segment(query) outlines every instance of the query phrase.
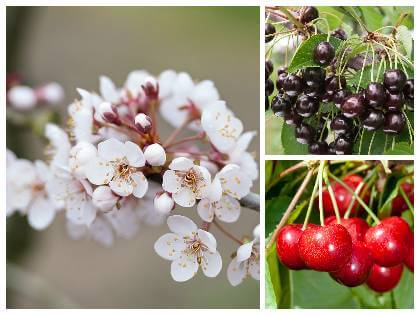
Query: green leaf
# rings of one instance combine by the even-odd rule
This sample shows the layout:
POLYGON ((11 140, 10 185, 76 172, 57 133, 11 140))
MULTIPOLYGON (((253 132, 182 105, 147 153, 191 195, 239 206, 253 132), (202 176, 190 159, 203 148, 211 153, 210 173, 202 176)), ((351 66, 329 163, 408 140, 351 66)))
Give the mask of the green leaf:
POLYGON ((393 291, 394 299, 395 303, 395 307, 399 309, 410 309, 414 308, 414 274, 410 272, 409 268, 404 268, 401 280, 397 286, 393 291))
POLYGON ((271 275, 269 266, 267 262, 266 263, 265 284, 265 304, 267 309, 277 309, 277 300, 275 292, 274 286, 271 280, 271 275))
MULTIPOLYGON (((378 131, 374 132, 365 130, 362 138, 359 137, 353 148, 353 153, 359 153, 359 147, 361 141, 361 149, 360 154, 383 154, 385 148, 386 136, 383 131, 378 131), (370 146, 370 152, 368 151, 370 146), (372 140, 373 137, 373 142, 372 140)), ((388 146, 390 142, 388 138, 388 146)))
POLYGON ((408 29, 405 25, 400 25, 397 29, 397 39, 400 40, 406 52, 406 57, 411 58, 413 51, 413 40, 411 32, 408 29))
POLYGON ((266 160, 265 163, 265 185, 267 185, 271 180, 272 173, 273 169, 273 161, 269 160, 266 160))
POLYGON ((369 31, 374 31, 382 27, 383 21, 383 16, 379 11, 377 7, 371 6, 362 6, 358 8, 361 10, 363 20, 369 31))
POLYGON ((362 285, 357 287, 351 288, 351 291, 354 297, 357 298, 360 304, 361 308, 378 309, 385 309, 392 308, 392 297, 390 292, 382 294, 379 294, 369 289, 366 285, 362 285))
POLYGON ((386 155, 413 155, 414 153, 413 147, 408 144, 410 143, 404 142, 399 142, 398 144, 397 142, 393 149, 390 149, 385 152, 386 155))
POLYGON ((281 196, 274 199, 267 200, 266 203, 265 227, 266 231, 266 237, 273 231, 279 222, 285 211, 290 203, 292 198, 287 196, 281 196))
POLYGON ((279 267, 280 269, 280 264, 277 257, 276 250, 276 245, 274 244, 267 250, 266 257, 266 283, 269 285, 266 289, 266 306, 270 308, 277 308, 281 298, 281 287, 280 272, 279 267))
POLYGON ((307 154, 308 150, 307 145, 300 144, 300 143, 296 141, 295 132, 295 127, 284 123, 281 132, 281 140, 285 155, 286 154, 307 154))
MULTIPOLYGON (((307 40, 303 42, 297 49, 288 67, 288 72, 293 73, 303 68, 314 66, 319 67, 319 64, 316 63, 313 58, 313 52, 315 48, 319 43, 323 41, 327 41, 328 34, 318 34, 314 35, 307 40)), ((336 49, 337 49, 342 41, 339 39, 331 36, 329 40, 330 44, 336 49)))
POLYGON ((281 137, 281 133, 284 122, 283 118, 276 117, 271 110, 266 112, 265 119, 265 123, 266 133, 265 142, 266 154, 284 154, 284 149, 282 145, 281 137))
POLYGON ((399 194, 399 189, 402 184, 408 179, 404 178, 400 178, 395 184, 395 179, 389 178, 389 179, 386 184, 393 187, 386 200, 380 208, 379 207, 378 214, 379 218, 382 218, 390 216, 392 209, 392 202, 399 194))

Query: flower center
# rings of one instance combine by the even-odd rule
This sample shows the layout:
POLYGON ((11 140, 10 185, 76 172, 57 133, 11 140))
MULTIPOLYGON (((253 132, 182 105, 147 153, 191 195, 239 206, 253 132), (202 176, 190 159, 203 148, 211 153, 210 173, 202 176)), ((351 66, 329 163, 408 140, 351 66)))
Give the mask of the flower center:
POLYGON ((193 169, 190 169, 189 171, 185 173, 183 181, 183 185, 189 188, 195 193, 197 192, 198 188, 198 180, 199 182, 202 178, 202 177, 195 173, 193 169))
POLYGON ((136 168, 131 167, 126 160, 127 159, 122 159, 124 160, 118 161, 116 163, 115 168, 114 179, 117 178, 121 178, 125 180, 128 180, 135 169, 136 168))
POLYGON ((192 255, 196 257, 196 260, 199 265, 202 263, 204 256, 203 258, 203 254, 206 250, 207 252, 207 246, 203 245, 200 240, 196 239, 191 241, 187 249, 187 253, 188 255, 192 255))

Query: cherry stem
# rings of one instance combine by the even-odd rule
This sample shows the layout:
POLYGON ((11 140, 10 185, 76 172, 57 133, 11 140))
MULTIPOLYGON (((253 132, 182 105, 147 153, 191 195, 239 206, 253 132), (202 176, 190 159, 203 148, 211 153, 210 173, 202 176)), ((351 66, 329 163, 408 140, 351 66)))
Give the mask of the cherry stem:
POLYGON ((320 220, 322 223, 323 226, 324 220, 324 216, 323 197, 322 193, 323 179, 323 175, 326 161, 321 161, 321 162, 318 173, 318 179, 317 177, 318 183, 318 204, 320 215, 320 220), (322 217, 322 222, 321 220, 322 217))
POLYGON ((356 198, 356 199, 362 206, 366 211, 374 220, 376 224, 380 222, 379 218, 373 213, 373 212, 360 197, 355 194, 355 193, 349 186, 336 176, 333 173, 329 172, 329 176, 332 178, 342 186, 356 198))
MULTIPOLYGON (((320 174, 322 174, 323 166, 324 168, 325 161, 321 161, 318 171, 317 179, 313 188, 309 203, 305 218, 302 230, 305 230, 307 226, 308 225, 312 210, 315 197, 318 189, 320 174)), ((321 198, 322 200, 322 196, 320 194, 321 198)))
POLYGON ((163 147, 168 147, 172 142, 180 133, 193 119, 191 118, 187 118, 180 126, 175 129, 165 141, 163 144, 163 147))
POLYGON ((240 245, 243 245, 243 242, 227 231, 218 221, 214 220, 213 221, 212 223, 224 234, 229 238, 234 241, 240 245))
POLYGON ((313 173, 313 170, 309 170, 307 174, 295 195, 290 203, 283 216, 279 223, 276 227, 266 247, 266 250, 270 249, 274 243, 280 230, 285 224, 292 211, 294 210, 300 198, 307 186, 312 177, 313 173))
POLYGON ((413 206, 410 201, 406 193, 402 187, 400 185, 399 189, 400 193, 408 206, 410 211, 411 211, 412 214, 414 214, 414 210, 413 206))
POLYGON ((170 143, 165 146, 164 145, 165 149, 179 145, 185 143, 192 141, 204 139, 205 135, 204 133, 200 133, 194 136, 186 137, 178 141, 170 143))
POLYGON ((283 178, 283 177, 288 175, 296 171, 297 170, 307 166, 307 163, 304 161, 302 161, 292 166, 281 172, 278 176, 279 179, 283 178))
MULTIPOLYGON (((339 211, 336 199, 328 177, 328 168, 326 168, 325 167, 323 176, 327 187, 330 197, 332 201, 333 207, 336 217, 337 223, 340 224, 341 224, 341 220, 339 211)), ((322 219, 320 214, 321 224, 323 227, 324 225, 323 218, 323 214, 322 217, 322 219)))
POLYGON ((281 6, 277 8, 279 10, 286 15, 290 22, 291 21, 297 28, 302 29, 306 28, 305 27, 304 24, 303 24, 297 19, 293 16, 286 7, 281 7, 281 6))

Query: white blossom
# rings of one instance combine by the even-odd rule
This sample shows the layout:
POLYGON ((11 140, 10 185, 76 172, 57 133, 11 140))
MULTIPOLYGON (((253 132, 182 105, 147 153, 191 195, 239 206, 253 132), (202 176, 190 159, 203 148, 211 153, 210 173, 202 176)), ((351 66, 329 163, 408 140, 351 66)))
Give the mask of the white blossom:
POLYGON ((163 192, 165 193, 158 194, 155 196, 154 201, 154 207, 158 213, 167 214, 174 208, 174 201, 171 196, 167 193, 163 192))
POLYGON ((102 245, 106 247, 111 247, 114 242, 114 236, 111 225, 108 221, 101 217, 97 217, 90 226, 76 224, 70 221, 67 221, 67 230, 69 235, 72 239, 77 240, 84 238, 90 238, 94 240, 102 245))
POLYGON ((220 272, 222 268, 222 260, 217 248, 217 244, 216 240, 212 234, 202 229, 198 229, 193 221, 183 216, 177 215, 168 217, 167 223, 171 232, 160 237, 156 242, 154 246, 156 252, 163 258, 172 261, 171 266, 171 276, 175 281, 182 282, 189 280, 195 275, 200 267, 207 277, 216 277, 220 272))
POLYGON ((52 82, 46 84, 41 87, 40 88, 40 93, 43 101, 47 102, 46 103, 54 105, 59 103, 63 100, 64 96, 64 90, 62 86, 56 82, 52 82))
POLYGON ((26 110, 33 108, 36 104, 37 103, 37 99, 35 91, 30 87, 26 86, 15 86, 11 88, 10 88, 7 93, 7 97, 10 104, 17 109, 26 110))
POLYGON ((100 186, 96 187, 92 194, 92 201, 94 206, 104 212, 108 212, 108 211, 112 210, 117 203, 119 199, 119 197, 114 194, 109 186, 100 186))
POLYGON ((240 167, 234 164, 227 164, 215 177, 219 179, 224 193, 236 199, 240 199, 244 197, 249 194, 251 186, 252 186, 252 182, 248 175, 243 172, 240 167))
POLYGON ((245 132, 238 138, 233 148, 228 153, 229 158, 229 162, 238 165, 241 169, 241 171, 248 175, 252 180, 256 180, 258 177, 258 165, 255 159, 247 150, 249 145, 253 138, 256 134, 256 132, 245 132))
POLYGON ((82 178, 86 178, 86 168, 92 159, 96 157, 97 152, 95 146, 89 142, 81 141, 71 148, 69 155, 68 165, 71 173, 72 173, 77 177, 82 178))
POLYGON ((148 163, 153 166, 161 166, 165 164, 166 160, 166 154, 164 148, 159 144, 157 142, 146 147, 144 153, 145 158, 148 163))
POLYGON ((162 186, 154 182, 150 181, 149 184, 149 188, 145 196, 141 199, 137 199, 137 203, 136 207, 137 211, 137 215, 140 219, 140 221, 149 226, 159 226, 163 225, 166 221, 168 214, 166 213, 162 213, 156 210, 154 204, 154 199, 157 194, 161 192, 162 186))

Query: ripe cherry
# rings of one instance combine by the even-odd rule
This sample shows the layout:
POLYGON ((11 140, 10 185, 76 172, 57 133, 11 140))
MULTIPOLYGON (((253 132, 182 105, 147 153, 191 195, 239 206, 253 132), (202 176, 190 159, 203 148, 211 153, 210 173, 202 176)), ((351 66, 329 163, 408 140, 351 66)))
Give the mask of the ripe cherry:
POLYGON ((384 85, 380 83, 371 82, 367 87, 364 93, 364 95, 370 106, 375 107, 379 107, 383 106, 386 100, 386 91, 384 85))
POLYGON ((265 110, 267 111, 269 109, 269 105, 270 105, 269 99, 267 95, 265 95, 265 110))
POLYGON ((405 102, 405 98, 403 93, 402 92, 396 93, 387 92, 386 95, 386 108, 391 111, 396 111, 401 109, 405 102))
POLYGON ((343 115, 337 115, 331 122, 330 126, 333 131, 338 135, 344 134, 349 131, 353 127, 353 123, 351 119, 348 118, 343 115))
POLYGON ((390 134, 397 134, 401 133, 404 129, 406 125, 406 120, 402 112, 398 111, 391 111, 384 115, 386 116, 385 117, 383 129, 384 132, 390 134))
POLYGON ((369 287, 373 290, 380 293, 386 292, 392 290, 400 281, 403 270, 403 266, 402 264, 392 267, 386 267, 375 264, 371 267, 371 272, 366 282, 369 287))
POLYGON ((303 7, 300 12, 300 19, 299 17, 300 22, 304 24, 308 23, 313 20, 317 18, 318 18, 319 14, 317 9, 315 7, 311 6, 305 6, 307 7, 303 7))
POLYGON ((302 144, 308 144, 313 142, 314 140, 315 135, 315 131, 312 126, 306 123, 302 122, 300 126, 296 126, 295 131, 295 136, 297 141, 302 144))
POLYGON ((305 269, 306 266, 299 254, 298 247, 298 243, 301 236, 303 232, 302 229, 302 224, 291 224, 283 227, 278 234, 276 248, 278 257, 282 264, 290 269, 294 270, 298 270, 305 269))
POLYGON ((318 141, 310 144, 308 148, 308 152, 312 154, 321 155, 328 154, 328 144, 324 141, 318 141))
MULTIPOLYGON (((271 107, 274 114, 274 115, 279 117, 284 116, 284 114, 286 110, 291 109, 291 104, 285 98, 281 97, 276 97, 273 101, 271 107)), ((280 96, 280 95, 281 94, 277 95, 280 96)))
POLYGON ((265 43, 267 43, 273 40, 275 36, 276 30, 274 26, 270 23, 266 23, 265 26, 265 43))
POLYGON ((346 40, 347 39, 347 35, 345 31, 343 29, 339 28, 337 28, 337 29, 332 32, 331 31, 331 36, 333 36, 342 40, 346 40))
POLYGON ((404 259, 404 263, 408 269, 409 268, 412 271, 410 272, 414 272, 414 233, 412 233, 410 234, 409 245, 409 249, 408 254, 405 260, 404 259))
POLYGON ((335 143, 333 142, 331 142, 328 146, 328 154, 331 155, 336 155, 335 147, 335 143))
POLYGON ((269 79, 267 79, 265 83, 265 91, 266 95, 270 96, 273 92, 274 90, 274 86, 273 82, 269 79))
POLYGON ((290 74, 289 74, 284 81, 283 86, 284 89, 286 94, 293 97, 293 96, 297 96, 302 91, 303 87, 303 85, 302 78, 296 75, 290 74))
MULTIPOLYGON (((357 217, 347 219, 341 218, 341 225, 342 225, 346 228, 350 235, 352 239, 353 243, 360 242, 364 242, 365 235, 367 231, 369 228, 369 226, 366 221, 362 219, 357 217)), ((338 224, 335 215, 329 217, 325 220, 325 224, 327 225, 332 224, 338 224)))
POLYGON ((330 276, 339 283, 349 287, 353 287, 358 286, 364 283, 367 279, 370 273, 373 264, 373 260, 370 251, 365 246, 364 242, 357 242, 353 244, 351 256, 348 262, 342 267, 336 271, 330 272, 330 276))
POLYGON ((347 97, 351 95, 351 93, 349 90, 345 89, 339 89, 334 93, 333 100, 337 108, 340 109, 342 104, 347 97))
POLYGON ((287 67, 281 67, 283 66, 279 67, 278 66, 277 73, 279 75, 285 73, 287 73, 287 67))
POLYGON ((286 124, 291 125, 299 126, 302 123, 303 117, 299 115, 296 111, 294 107, 293 106, 290 110, 286 110, 284 113, 284 120, 286 124))
POLYGON ((326 83, 325 88, 326 93, 330 95, 334 95, 339 89, 345 89, 346 87, 346 80, 344 76, 328 76, 330 77, 326 78, 325 83, 326 83))
POLYGON ((273 71, 273 64, 271 60, 266 60, 265 63, 265 80, 267 80, 273 71))
POLYGON ((352 94, 345 99, 341 106, 341 110, 346 117, 350 118, 359 117, 363 116, 365 109, 364 97, 360 94, 352 94))
POLYGON ((391 224, 385 224, 382 222, 366 231, 365 240, 367 246, 371 251, 375 263, 381 266, 390 267, 403 263, 408 253, 408 245, 407 243, 408 239, 406 230, 401 231, 397 229, 391 224))
POLYGON ((352 243, 350 235, 342 225, 334 224, 333 225, 314 227, 315 228, 306 229, 301 235, 298 246, 300 255, 307 267, 319 271, 336 271, 347 263, 351 255, 352 249, 352 243))
POLYGON ((383 112, 379 110, 372 109, 368 109, 362 121, 363 125, 364 128, 369 131, 372 131, 380 129, 384 123, 385 118, 383 112))
POLYGON ((330 63, 333 59, 335 55, 335 50, 333 46, 328 42, 323 41, 325 42, 321 42, 315 47, 314 52, 314 61, 321 65, 326 65, 330 63))
POLYGON ((398 230, 399 232, 406 240, 408 242, 410 238, 411 232, 410 226, 408 224, 403 218, 396 216, 392 216, 386 218, 382 220, 382 224, 390 226, 393 230, 398 230))
POLYGON ((405 84, 403 89, 404 95, 408 100, 414 100, 414 79, 408 79, 405 84))
MULTIPOLYGON (((402 212, 408 209, 409 209, 408 205, 401 194, 399 194, 393 199, 392 204, 392 213, 390 213, 394 216, 400 216, 402 212)), ((402 190, 403 189, 407 196, 411 204, 414 205, 414 185, 410 183, 405 183, 401 184, 401 186, 402 190)))
POLYGON ((326 73, 324 69, 320 67, 308 67, 302 70, 302 77, 308 87, 318 87, 322 86, 324 82, 326 77, 326 73))
POLYGON ((283 91, 284 89, 284 83, 288 75, 287 73, 282 73, 278 75, 278 78, 276 82, 276 86, 278 90, 279 91, 283 91))
POLYGON ((399 69, 390 69, 385 72, 383 81, 385 86, 389 91, 394 93, 402 91, 405 84, 407 80, 407 78, 404 72, 399 69))
POLYGON ((352 142, 346 135, 341 135, 337 137, 334 143, 334 148, 337 155, 341 155, 352 154, 353 143, 352 142))
POLYGON ((310 117, 318 111, 319 107, 319 101, 314 98, 311 97, 304 94, 302 94, 302 95, 298 97, 296 104, 296 112, 303 117, 310 117))

